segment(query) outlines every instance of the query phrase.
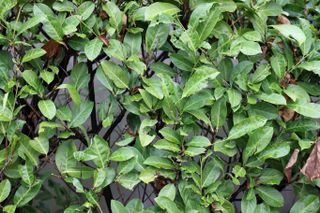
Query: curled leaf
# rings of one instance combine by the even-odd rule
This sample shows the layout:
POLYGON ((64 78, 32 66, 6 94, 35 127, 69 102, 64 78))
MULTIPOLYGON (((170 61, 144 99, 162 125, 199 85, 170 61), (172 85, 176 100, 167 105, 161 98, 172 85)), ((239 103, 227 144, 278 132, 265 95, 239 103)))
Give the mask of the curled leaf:
POLYGON ((301 170, 301 173, 308 177, 310 180, 314 180, 318 178, 320 178, 320 141, 317 141, 308 159, 307 160, 307 161, 301 170))
POLYGON ((291 181, 292 173, 292 169, 295 164, 296 164, 298 157, 299 151, 300 151, 299 149, 295 149, 290 158, 285 168, 284 172, 287 178, 288 183, 292 182, 291 181))

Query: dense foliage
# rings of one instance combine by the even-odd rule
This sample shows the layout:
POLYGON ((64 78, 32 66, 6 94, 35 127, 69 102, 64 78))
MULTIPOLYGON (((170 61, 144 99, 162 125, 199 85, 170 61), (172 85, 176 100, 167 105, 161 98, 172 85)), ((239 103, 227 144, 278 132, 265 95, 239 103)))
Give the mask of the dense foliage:
POLYGON ((219 212, 279 212, 286 203, 285 212, 320 212, 320 143, 317 138, 319 134, 320 101, 320 41, 318 37, 320 6, 318 0, 153 0, 125 1, 43 0, 0 0, 0 208, 5 212, 111 212, 117 213, 146 212, 192 213, 219 212), (282 192, 291 189, 296 202, 291 204, 282 192))

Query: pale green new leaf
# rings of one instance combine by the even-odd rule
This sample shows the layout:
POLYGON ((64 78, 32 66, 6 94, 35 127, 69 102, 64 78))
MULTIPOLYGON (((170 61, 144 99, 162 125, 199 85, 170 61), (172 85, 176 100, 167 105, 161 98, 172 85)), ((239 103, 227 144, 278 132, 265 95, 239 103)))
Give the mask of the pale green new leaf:
POLYGON ((154 140, 156 136, 154 135, 149 135, 149 131, 150 127, 153 127, 157 122, 157 120, 144 119, 141 124, 139 130, 139 137, 141 144, 143 147, 147 146, 154 140))
POLYGON ((11 190, 11 184, 9 180, 7 179, 5 179, 1 181, 0 184, 0 203, 6 199, 9 195, 11 190))
POLYGON ((28 51, 27 51, 22 60, 22 63, 28 62, 32 60, 40 57, 46 54, 46 51, 45 50, 40 48, 35 48, 37 49, 32 49, 28 51))
POLYGON ((38 102, 38 106, 41 112, 44 116, 50 120, 54 118, 56 114, 56 108, 54 103, 50 100, 42 100, 38 102))
POLYGON ((49 150, 49 140, 47 138, 40 136, 38 137, 37 137, 32 140, 30 140, 30 145, 33 149, 42 154, 47 154, 49 150))
POLYGON ((116 200, 112 200, 111 203, 111 208, 113 213, 129 213, 129 211, 125 206, 124 207, 122 203, 116 200))
POLYGON ((312 103, 303 103, 298 102, 300 103, 292 103, 288 104, 288 106, 291 110, 292 109, 298 113, 307 117, 314 118, 320 118, 320 104, 312 103))
POLYGON ((309 71, 311 71, 320 76, 320 61, 316 60, 314 61, 309 61, 301 63, 298 67, 299 68, 309 71))
POLYGON ((285 97, 279 94, 275 93, 268 94, 266 93, 261 93, 257 95, 257 99, 258 98, 266 102, 277 105, 286 105, 287 103, 285 97))
POLYGON ((151 21, 153 20, 162 14, 172 16, 178 13, 180 10, 179 8, 172 4, 163 2, 156 2, 146 7, 143 7, 138 9, 134 16, 136 20, 140 20, 151 21))
POLYGON ((305 42, 306 38, 306 37, 303 31, 298 27, 294 25, 287 24, 284 24, 280 25, 272 25, 270 26, 277 30, 284 36, 289 39, 293 38, 293 39, 297 41, 299 45, 301 45, 305 42))

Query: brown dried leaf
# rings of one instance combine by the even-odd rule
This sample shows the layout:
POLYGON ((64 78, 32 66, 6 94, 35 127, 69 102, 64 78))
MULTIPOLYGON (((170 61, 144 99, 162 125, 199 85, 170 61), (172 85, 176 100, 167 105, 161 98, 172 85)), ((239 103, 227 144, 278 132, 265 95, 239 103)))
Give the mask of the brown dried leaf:
POLYGON ((54 40, 50 40, 41 48, 44 49, 47 53, 46 55, 47 59, 50 59, 56 56, 60 53, 61 48, 61 44, 54 40))
POLYGON ((288 18, 282 15, 281 15, 277 17, 277 22, 280 24, 291 24, 288 18))
POLYGON ((285 175, 287 178, 288 183, 292 182, 291 181, 292 173, 292 169, 295 164, 296 164, 298 157, 299 151, 300 151, 299 149, 295 149, 290 158, 286 166, 284 171, 285 175))
POLYGON ((101 11, 99 14, 99 15, 102 20, 106 20, 108 18, 108 14, 104 11, 101 11))
POLYGON ((291 109, 289 109, 285 107, 283 108, 281 108, 279 112, 280 115, 285 122, 287 122, 293 119, 295 115, 295 111, 291 109))
POLYGON ((280 82, 280 86, 284 88, 287 88, 289 84, 295 84, 297 83, 293 76, 288 72, 286 72, 284 77, 282 78, 280 82))
POLYGON ((109 46, 109 40, 107 39, 105 34, 103 34, 99 36, 99 39, 107 46, 109 46))
POLYGON ((314 146, 314 147, 307 160, 307 161, 304 166, 301 170, 301 172, 311 180, 313 180, 319 178, 320 178, 320 141, 318 140, 314 146))

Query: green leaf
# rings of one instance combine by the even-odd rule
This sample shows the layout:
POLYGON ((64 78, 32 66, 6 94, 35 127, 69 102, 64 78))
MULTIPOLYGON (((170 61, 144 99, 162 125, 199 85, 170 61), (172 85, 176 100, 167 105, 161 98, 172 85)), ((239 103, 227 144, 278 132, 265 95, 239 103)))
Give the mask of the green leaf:
POLYGON ((71 72, 70 79, 70 84, 74 86, 77 90, 84 88, 88 86, 88 81, 89 83, 90 77, 88 71, 88 69, 85 63, 77 63, 73 68, 71 72))
POLYGON ((117 178, 117 182, 127 189, 132 190, 133 190, 133 189, 140 181, 139 176, 136 172, 132 172, 127 174, 122 175, 117 178))
POLYGON ((78 8, 76 12, 76 15, 78 15, 82 21, 83 21, 89 18, 90 16, 93 12, 95 8, 95 4, 93 2, 89 1, 86 1, 82 3, 78 8))
POLYGON ((118 88, 123 89, 129 88, 129 77, 128 73, 119 66, 114 63, 110 61, 103 61, 101 64, 103 70, 105 74, 118 88))
POLYGON ((84 47, 84 51, 87 57, 90 61, 92 61, 97 58, 101 51, 103 46, 103 42, 98 38, 94 38, 94 39, 86 43, 84 47))
POLYGON ((77 106, 78 107, 80 105, 81 99, 80 95, 75 87, 76 86, 74 86, 70 84, 63 84, 59 86, 58 89, 67 89, 71 97, 71 98, 73 101, 77 106))
POLYGON ((285 58, 282 54, 277 54, 273 56, 270 59, 271 66, 276 75, 280 78, 283 78, 286 71, 287 62, 285 58))
POLYGON ((279 25, 272 25, 270 26, 277 30, 284 36, 289 39, 293 38, 293 39, 297 41, 299 45, 301 45, 305 42, 306 38, 306 37, 303 31, 298 27, 294 25, 286 24, 283 24, 279 25))
POLYGON ((250 213, 254 213, 256 208, 257 204, 256 196, 253 194, 252 189, 250 190, 245 192, 245 193, 242 199, 241 200, 241 211, 243 212, 250 213))
POLYGON ((4 201, 9 195, 11 190, 11 184, 9 180, 7 179, 5 179, 1 181, 0 184, 0 203, 4 201))
POLYGON ((303 103, 308 103, 310 100, 310 98, 308 94, 303 88, 298 85, 290 84, 284 91, 284 93, 290 97, 294 102, 298 102, 302 104, 303 103))
POLYGON ((35 16, 32 17, 25 22, 23 24, 19 30, 17 31, 17 35, 21 35, 20 34, 25 32, 27 30, 37 25, 41 22, 41 17, 35 16))
POLYGON ((269 70, 270 70, 270 66, 267 64, 261 64, 256 70, 252 76, 251 79, 252 83, 258 83, 262 81, 266 78, 271 74, 269 70))
POLYGON ((34 71, 30 70, 25 70, 22 74, 23 79, 34 89, 40 94, 42 94, 44 91, 44 89, 39 78, 38 77, 38 76, 34 71))
POLYGON ((176 131, 171 128, 167 127, 162 128, 160 131, 159 131, 163 137, 167 140, 176 144, 180 144, 181 143, 180 140, 181 140, 179 135, 176 131))
POLYGON ((128 48, 129 52, 129 55, 133 56, 134 55, 139 55, 142 42, 142 38, 141 33, 135 33, 135 34, 127 32, 125 37, 124 40, 124 45, 128 48))
POLYGON ((260 186, 256 188, 256 191, 258 194, 263 200, 266 203, 270 206, 275 207, 282 207, 284 204, 284 199, 281 193, 275 189, 271 187, 267 186, 260 186))
POLYGON ((106 165, 109 159, 110 153, 110 149, 107 142, 101 137, 97 135, 93 138, 93 141, 89 148, 89 149, 91 153, 96 155, 98 157, 92 160, 99 168, 104 168, 106 165))
POLYGON ((308 71, 311 71, 320 76, 320 61, 309 61, 301 63, 301 64, 297 67, 308 71))
POLYGON ((266 168, 264 169, 263 169, 259 178, 258 182, 262 184, 269 185, 279 185, 283 178, 283 173, 275 169, 270 168, 266 168))
POLYGON ((39 4, 34 4, 33 10, 34 16, 40 17, 43 24, 43 30, 53 39, 58 41, 62 41, 63 39, 64 34, 62 26, 62 23, 58 20, 56 16, 53 12, 48 6, 44 4, 38 3, 39 4))
POLYGON ((166 197, 160 196, 156 198, 155 199, 156 202, 160 207, 161 208, 166 210, 166 212, 171 213, 181 213, 182 211, 178 209, 177 205, 172 201, 168 198, 166 197))
POLYGON ((241 93, 234 89, 229 89, 227 90, 228 98, 229 102, 233 110, 233 111, 237 111, 237 109, 238 109, 242 99, 242 97, 241 93))
POLYGON ((129 160, 135 156, 135 152, 131 149, 133 148, 127 147, 122 147, 118 149, 111 154, 110 159, 110 160, 115 161, 116 161, 120 162, 129 160))
POLYGON ((203 41, 208 38, 211 34, 217 23, 220 19, 221 12, 219 8, 217 7, 212 7, 208 15, 206 15, 205 19, 202 21, 200 21, 196 29, 197 32, 199 36, 199 40, 202 41, 203 41))
POLYGON ((293 206, 290 211, 290 213, 317 213, 320 207, 320 200, 318 196, 314 195, 306 195, 298 200, 293 206))
POLYGON ((213 3, 203 3, 203 4, 196 5, 198 6, 192 11, 188 24, 188 28, 196 28, 201 22, 205 21, 205 20, 209 14, 211 7, 212 9, 213 3))
POLYGON ((160 139, 162 140, 157 141, 153 146, 158 149, 165 150, 178 153, 178 152, 182 151, 180 150, 180 146, 177 145, 164 139, 160 139))
POLYGON ((207 66, 202 66, 197 68, 196 67, 194 74, 191 75, 191 76, 186 83, 184 87, 182 98, 184 98, 194 94, 198 92, 208 86, 208 81, 211 80, 215 79, 219 74, 219 73, 215 68, 207 66))
POLYGON ((158 195, 158 197, 166 197, 173 201, 174 201, 176 194, 176 189, 174 185, 175 184, 168 184, 162 188, 158 195))
POLYGON ((245 162, 251 156, 260 152, 266 148, 270 142, 272 138, 273 134, 273 128, 271 127, 263 127, 251 132, 253 133, 249 135, 249 140, 244 150, 243 157, 245 162))
POLYGON ((192 141, 187 142, 186 145, 188 146, 199 147, 203 147, 203 148, 207 147, 211 145, 211 143, 208 138, 207 138, 203 136, 195 136, 190 140, 192 141))
POLYGON ((213 105, 211 109, 211 121, 212 125, 219 128, 220 127, 224 125, 226 119, 227 113, 226 99, 224 98, 220 98, 222 99, 217 100, 213 105))
POLYGON ((46 54, 46 51, 40 48, 35 48, 37 49, 32 49, 28 51, 27 51, 22 60, 22 63, 28 62, 32 60, 40 57, 46 54))
POLYGON ((74 4, 72 2, 66 1, 61 2, 57 1, 55 1, 52 6, 53 9, 59 12, 73 12, 74 10, 74 4))
POLYGON ((19 155, 22 159, 30 161, 33 165, 37 166, 39 162, 39 153, 35 151, 30 147, 30 142, 29 144, 30 138, 25 135, 21 134, 20 136, 19 134, 19 140, 20 140, 18 152, 19 155))
POLYGON ((136 20, 140 20, 151 21, 163 14, 167 15, 172 16, 178 13, 180 10, 179 8, 172 4, 163 2, 157 2, 145 7, 139 8, 134 16, 136 20))
POLYGON ((43 27, 46 33, 53 39, 58 41, 62 41, 63 39, 64 34, 63 29, 61 23, 55 18, 57 17, 50 17, 52 16, 48 17, 48 22, 44 22, 44 27, 43 27))
POLYGON ((170 58, 173 64, 180 69, 186 71, 190 72, 193 68, 194 64, 192 60, 185 55, 178 53, 174 53, 170 55, 170 58))
POLYGON ((54 79, 54 73, 52 72, 50 72, 46 70, 42 70, 41 72, 40 70, 40 77, 48 84, 50 84, 54 79))
POLYGON ((1 1, 0 2, 0 18, 2 18, 6 12, 12 9, 17 3, 17 1, 15 0, 3 0, 1 1))
POLYGON ((80 106, 73 109, 72 115, 72 119, 70 123, 69 122, 69 127, 77 127, 81 125, 87 120, 91 113, 93 109, 93 103, 89 101, 84 101, 86 102, 81 102, 80 106))
POLYGON ((111 184, 114 179, 116 174, 114 170, 114 169, 108 167, 106 168, 101 168, 96 170, 94 174, 94 177, 93 186, 96 192, 100 192, 103 188, 111 184))
POLYGON ((54 118, 56 114, 56 108, 54 103, 50 100, 42 100, 38 102, 38 106, 41 112, 44 116, 50 120, 54 118))
POLYGON ((185 151, 184 153, 188 156, 192 157, 197 156, 204 153, 206 150, 205 148, 197 147, 195 147, 189 146, 185 151))
POLYGON ((16 192, 13 199, 14 203, 17 207, 20 207, 25 205, 35 197, 39 192, 42 185, 42 183, 41 181, 37 181, 31 186, 29 186, 21 185, 16 192))
POLYGON ((77 161, 74 159, 73 154, 75 151, 76 153, 76 147, 74 143, 70 141, 63 141, 59 146, 56 153, 55 158, 55 162, 58 169, 61 173, 64 173, 65 171, 69 171, 77 165, 77 161))
POLYGON ((7 107, 1 106, 0 107, 0 121, 6 122, 10 122, 13 118, 13 114, 11 110, 10 111, 7 107))
POLYGON ((30 145, 33 149, 42 154, 46 154, 45 155, 49 152, 49 140, 47 138, 39 136, 40 137, 37 137, 32 140, 30 140, 30 145))
POLYGON ((268 94, 266 93, 261 93, 257 95, 257 99, 258 98, 266 102, 277 105, 286 105, 287 103, 285 97, 279 94, 275 93, 268 94))
POLYGON ((29 163, 27 161, 25 165, 19 165, 19 173, 24 183, 25 183, 29 186, 33 186, 31 185, 33 184, 35 180, 35 176, 33 174, 33 166, 29 163))
POLYGON ((223 153, 223 154, 227 156, 232 157, 238 153, 238 149, 236 145, 235 141, 231 140, 232 141, 224 140, 218 140, 214 142, 214 151, 223 153))
POLYGON ((154 135, 149 135, 149 127, 153 127, 157 122, 157 120, 144 119, 141 124, 139 130, 139 137, 141 144, 143 147, 147 146, 153 141, 156 136, 154 135))
POLYGON ((107 54, 108 56, 113 57, 121 61, 125 61, 126 57, 127 57, 126 54, 125 48, 121 42, 115 39, 110 39, 109 42, 108 48, 105 48, 104 50, 107 54))
POLYGON ((163 23, 160 23, 152 25, 150 24, 146 32, 146 43, 147 51, 152 51, 158 49, 162 47, 166 41, 169 34, 169 31, 170 29, 168 25, 163 23))
POLYGON ((139 179, 143 181, 144 183, 148 183, 153 182, 157 175, 156 173, 156 169, 151 167, 147 167, 146 169, 143 169, 140 173, 139 179))
POLYGON ((303 117, 303 118, 290 122, 287 125, 287 131, 294 132, 303 132, 316 130, 320 128, 320 126, 319 122, 313 119, 311 119, 303 117))
POLYGON ((267 121, 267 119, 263 117, 259 116, 252 116, 248 118, 246 118, 242 120, 234 126, 232 128, 229 133, 228 140, 231 140, 239 138, 265 125, 267 121))
POLYGON ((259 43, 252 41, 245 41, 241 43, 240 51, 245 55, 251 56, 256 55, 262 53, 261 47, 260 47, 259 43))
POLYGON ((124 206, 123 205, 123 204, 118 201, 115 200, 111 200, 111 208, 113 213, 129 213, 129 210, 124 206))
POLYGON ((220 163, 215 159, 214 159, 206 163, 206 164, 203 170, 202 178, 201 183, 202 181, 202 187, 207 187, 211 185, 212 184, 217 181, 222 174, 222 168, 220 163))
POLYGON ((262 42, 260 41, 262 41, 261 34, 259 32, 255 31, 249 31, 243 34, 243 36, 244 38, 250 41, 262 42))
POLYGON ((120 33, 122 25, 122 13, 116 4, 112 2, 108 1, 107 3, 103 5, 103 11, 104 9, 109 16, 110 18, 110 23, 113 28, 114 28, 120 33))
POLYGON ((269 146, 265 149, 258 155, 258 159, 265 160, 270 158, 274 158, 275 159, 283 157, 287 155, 290 151, 290 147, 288 143, 289 142, 283 141, 279 142, 276 142, 269 146))
POLYGON ((214 99, 212 95, 212 94, 207 91, 204 90, 195 95, 189 97, 183 106, 183 111, 190 111, 199 109, 207 105, 211 105, 214 99))
POLYGON ((159 169, 173 169, 174 167, 173 163, 168 159, 166 158, 155 156, 151 156, 147 158, 143 163, 146 165, 152 166, 159 169))
POLYGON ((312 103, 290 103, 289 105, 288 103, 288 108, 292 109, 298 113, 304 116, 312 118, 320 118, 320 104, 312 103))

